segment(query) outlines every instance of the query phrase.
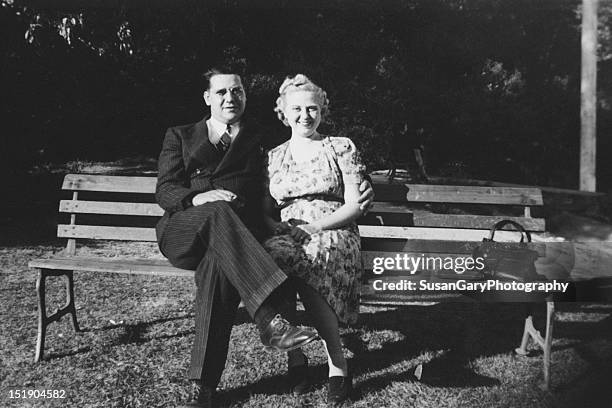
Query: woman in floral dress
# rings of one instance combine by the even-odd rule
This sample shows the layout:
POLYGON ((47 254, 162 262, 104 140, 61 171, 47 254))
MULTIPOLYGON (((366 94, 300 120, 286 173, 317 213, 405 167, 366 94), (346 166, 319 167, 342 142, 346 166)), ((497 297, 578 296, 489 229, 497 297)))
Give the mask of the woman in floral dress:
MULTIPOLYGON (((359 304, 359 278, 361 274, 360 239, 354 220, 361 215, 358 186, 363 180, 364 170, 353 142, 349 138, 325 136, 316 131, 328 107, 326 93, 305 76, 300 74, 292 78, 287 78, 280 88, 276 111, 281 121, 292 129, 291 139, 268 153, 266 169, 270 195, 267 205, 269 215, 274 213, 273 207, 280 208, 280 223, 268 217, 267 224, 276 234, 263 244, 276 262, 294 282, 309 316, 324 342, 328 357, 329 371, 328 401, 338 403, 348 398, 352 385, 343 353, 339 333, 339 322, 352 323, 357 319, 359 304)), ((300 349, 289 353, 290 376, 292 366, 307 366, 307 361, 300 349)))

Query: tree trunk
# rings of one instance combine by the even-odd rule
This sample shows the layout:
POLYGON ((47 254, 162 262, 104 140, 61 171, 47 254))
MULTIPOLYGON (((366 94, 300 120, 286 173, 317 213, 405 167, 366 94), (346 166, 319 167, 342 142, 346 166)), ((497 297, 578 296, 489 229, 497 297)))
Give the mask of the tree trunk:
POLYGON ((597 15, 598 0, 582 0, 582 24, 581 47, 582 52, 581 73, 581 140, 580 163, 580 190, 596 192, 596 105, 597 101, 596 94, 597 64, 597 26, 598 22, 597 15))

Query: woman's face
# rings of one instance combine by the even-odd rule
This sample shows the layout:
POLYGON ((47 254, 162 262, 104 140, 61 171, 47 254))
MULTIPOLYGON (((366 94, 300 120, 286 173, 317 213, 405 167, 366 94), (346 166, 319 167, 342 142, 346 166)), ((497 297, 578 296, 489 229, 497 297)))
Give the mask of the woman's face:
POLYGON ((321 107, 315 93, 311 91, 293 91, 285 94, 285 106, 283 112, 292 130, 292 136, 307 137, 312 137, 316 131, 321 122, 321 107))

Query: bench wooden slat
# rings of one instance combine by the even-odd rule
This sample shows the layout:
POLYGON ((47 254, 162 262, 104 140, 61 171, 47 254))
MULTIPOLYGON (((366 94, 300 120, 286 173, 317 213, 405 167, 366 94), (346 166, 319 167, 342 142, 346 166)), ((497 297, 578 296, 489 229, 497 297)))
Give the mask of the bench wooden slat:
POLYGON ((158 204, 150 203, 109 202, 77 200, 61 200, 59 210, 61 212, 72 213, 95 214, 122 215, 153 216, 163 216, 164 210, 158 204))
POLYGON ((86 225, 70 225, 60 224, 58 227, 58 237, 63 238, 92 239, 120 240, 131 241, 137 241, 156 242, 155 228, 135 227, 98 226, 86 225))
POLYGON ((534 188, 487 187, 470 186, 419 185, 407 185, 408 190, 407 201, 441 202, 452 203, 469 203, 523 205, 533 205, 538 206, 543 205, 543 201, 540 189, 534 188))
MULTIPOLYGON (((50 259, 37 259, 28 263, 29 267, 34 268, 40 268, 58 270, 70 270, 100 272, 120 273, 154 275, 165 276, 193 276, 193 271, 174 267, 165 259, 112 258, 96 257, 73 256, 69 257, 63 256, 58 256, 50 259)), ((386 257, 391 255, 389 253, 374 251, 362 251, 362 258, 367 269, 371 269, 372 260, 377 257, 386 257)), ((446 254, 445 256, 455 258, 462 255, 452 254, 446 254)), ((423 254, 419 253, 408 254, 406 255, 417 257, 423 254)), ((403 271, 402 275, 410 275, 410 271, 403 271)), ((389 276, 389 271, 385 271, 385 276, 389 276)))
MULTIPOLYGON (((407 225, 425 227, 485 229, 502 219, 510 219, 522 224, 528 231, 545 231, 545 220, 537 218, 498 216, 438 214, 421 211, 410 212, 410 210, 402 206, 388 203, 375 203, 372 210, 370 217, 380 217, 384 224, 384 214, 376 215, 382 213, 405 214, 407 225)), ((70 213, 149 216, 162 216, 164 211, 157 204, 151 203, 110 202, 77 200, 61 200, 59 210, 63 212, 70 213)))
MULTIPOLYGON (((114 273, 139 274, 157 276, 172 276, 193 277, 194 271, 173 267, 166 259, 149 259, 119 258, 87 257, 77 256, 67 257, 60 256, 48 259, 39 259, 29 262, 28 266, 31 268, 39 268, 46 269, 114 273)), ((428 268, 419 268, 420 273, 411 274, 409 270, 399 270, 395 271, 394 269, 385 270, 384 275, 377 275, 370 273, 371 269, 372 259, 379 256, 388 256, 388 253, 374 252, 363 251, 362 255, 366 269, 367 276, 372 279, 384 276, 385 278, 394 279, 398 276, 417 278, 421 279, 427 277, 421 272, 428 268)), ((453 254, 439 255, 445 258, 456 258, 463 255, 453 254)), ((413 253, 415 254, 406 254, 410 256, 418 257, 423 254, 413 253)))
MULTIPOLYGON (((374 185, 378 200, 385 201, 407 201, 458 203, 472 203, 518 205, 529 205, 538 206, 543 205, 541 190, 536 188, 501 187, 460 186, 404 184, 404 188, 397 184, 382 183, 375 178, 374 185), (384 197, 393 197, 390 200, 384 197)), ((151 194, 155 192, 156 178, 148 176, 116 176, 69 174, 65 176, 62 188, 65 190, 140 193, 146 193, 151 194)))
MULTIPOLYGON (((171 266, 167 260, 137 259, 96 258, 88 257, 73 256, 71 257, 58 257, 50 259, 37 259, 29 262, 28 267, 35 268, 57 270, 64 270, 99 273, 114 273, 135 274, 151 276, 165 276, 193 278, 195 271, 182 269, 171 266)), ((391 292, 374 292, 370 282, 366 282, 361 284, 362 299, 364 303, 382 303, 384 298, 386 299, 391 296, 398 296, 398 304, 406 304, 407 294, 403 293, 399 294, 391 292)), ((403 278, 393 276, 388 276, 387 281, 397 281, 403 278)), ((422 279, 427 277, 425 276, 417 275, 422 279)), ((377 278, 373 275, 372 279, 377 278)))
POLYGON ((438 203, 489 204, 535 206, 543 206, 543 199, 540 189, 534 188, 496 187, 464 186, 397 184, 382 184, 374 183, 374 189, 377 200, 401 202, 409 201, 438 203))
MULTIPOLYGON (((480 241, 485 237, 489 237, 489 230, 479 230, 409 227, 377 226, 360 225, 359 230, 362 238, 385 238, 408 239, 423 239, 457 241, 480 241)), ((58 237, 63 238, 88 239, 99 239, 154 242, 156 239, 155 228, 81 225, 73 225, 59 224, 58 229, 58 237)), ((496 241, 505 242, 512 242, 517 241, 518 233, 511 231, 498 231, 495 235, 496 241)))
MULTIPOLYGON (((522 217, 468 215, 436 214, 425 212, 416 212, 410 213, 408 209, 402 208, 407 218, 406 225, 421 227, 484 229, 503 219, 510 219, 516 221, 530 231, 545 231, 545 219, 522 217)), ((60 200, 60 212, 90 214, 126 215, 149 216, 163 216, 163 210, 157 204, 149 203, 107 202, 78 200, 60 200)), ((370 216, 377 218, 386 225, 384 214, 378 215, 382 212, 388 213, 388 207, 382 203, 375 203, 370 216)), ((390 207, 396 210, 400 210, 402 206, 391 205, 390 207)))
POLYGON ((414 226, 430 227, 451 228, 484 229, 491 228, 497 222, 504 220, 511 220, 516 222, 523 226, 527 231, 541 232, 545 231, 545 220, 540 218, 520 217, 514 217, 499 215, 499 216, 451 214, 434 214, 419 213, 414 215, 414 226))
POLYGON ((61 270, 71 270, 97 272, 103 272, 169 276, 176 276, 193 277, 194 271, 177 268, 172 266, 167 260, 137 259, 128 259, 81 257, 76 256, 72 257, 58 257, 50 259, 38 259, 30 262, 29 266, 33 268, 39 268, 61 270))
POLYGON ((153 194, 155 191, 156 181, 156 177, 138 176, 110 176, 96 175, 74 174, 69 174, 65 176, 62 188, 63 190, 84 191, 112 192, 125 193, 142 193, 153 194))
MULTIPOLYGON (((59 256, 48 259, 38 259, 30 262, 28 267, 61 270, 72 270, 102 272, 171 276, 193 276, 193 271, 173 267, 166 259, 149 259, 85 257, 77 256, 69 257, 59 256)), ((371 274, 373 259, 377 257, 394 257, 395 253, 379 251, 362 251, 362 257, 366 271, 372 277, 379 276, 371 274)), ((384 271, 384 278, 396 275, 405 276, 411 276, 410 271, 400 270, 393 272, 394 268, 384 271)), ((436 253, 436 256, 442 259, 464 257, 469 254, 461 253, 436 253)), ((410 257, 432 256, 432 253, 424 254, 420 252, 402 252, 400 256, 406 255, 410 257)), ((418 270, 425 270, 428 268, 421 268, 418 270)))
MULTIPOLYGON (((359 231, 362 238, 385 238, 408 239, 424 239, 454 241, 482 241, 483 238, 489 237, 490 231, 487 229, 458 229, 425 227, 379 226, 359 225, 359 231)), ((511 242, 518 241, 520 235, 515 231, 504 231, 495 232, 495 241, 506 242, 511 242)), ((538 235, 532 234, 533 237, 538 235)))
POLYGON ((380 252, 407 253, 411 252, 428 253, 432 254, 437 253, 471 253, 480 242, 470 242, 420 239, 409 240, 399 239, 386 239, 364 238, 361 241, 361 251, 380 252))
MULTIPOLYGON (((450 241, 446 240, 412 239, 405 240, 403 239, 380 239, 366 238, 362 239, 361 248, 361 253, 380 253, 383 257, 382 253, 393 254, 416 253, 428 256, 442 256, 445 254, 472 254, 474 250, 482 241, 450 241)), ((546 242, 533 242, 529 244, 529 248, 538 252, 539 256, 546 256, 547 246, 546 242)))
MULTIPOLYGON (((158 275, 187 276, 193 276, 193 271, 183 269, 174 267, 165 259, 161 259, 115 258, 94 257, 78 256, 60 256, 47 259, 37 259, 29 262, 29 267, 34 268, 41 268, 59 270, 72 270, 102 272, 127 273, 158 275)), ((362 258, 367 268, 372 265, 372 259, 378 257, 386 257, 391 255, 390 253, 375 251, 362 251, 362 258)), ((448 254, 449 257, 456 257, 461 255, 453 254, 448 254)), ((422 254, 414 253, 416 254, 408 254, 416 257, 422 254)))
POLYGON ((377 219, 385 225, 397 224, 398 217, 403 217, 403 225, 410 226, 429 227, 483 229, 489 228, 497 222, 503 219, 508 219, 517 222, 529 231, 536 231, 541 232, 545 231, 545 220, 541 218, 522 217, 483 215, 455 214, 438 214, 423 210, 415 210, 406 205, 384 202, 375 202, 370 212, 366 217, 370 219, 377 219), (385 218, 390 218, 394 220, 393 222, 385 222, 385 218))
MULTIPOLYGON (((135 258, 114 258, 75 256, 60 256, 47 259, 37 259, 29 262, 29 267, 34 268, 41 268, 59 270, 72 270, 102 272, 131 273, 161 275, 166 274, 176 276, 193 276, 193 271, 173 267, 167 259, 135 258)), ((378 251, 362 251, 362 257, 366 265, 371 264, 373 258, 378 257, 389 256, 389 253, 378 251)), ((414 254, 415 257, 421 254, 414 254)))

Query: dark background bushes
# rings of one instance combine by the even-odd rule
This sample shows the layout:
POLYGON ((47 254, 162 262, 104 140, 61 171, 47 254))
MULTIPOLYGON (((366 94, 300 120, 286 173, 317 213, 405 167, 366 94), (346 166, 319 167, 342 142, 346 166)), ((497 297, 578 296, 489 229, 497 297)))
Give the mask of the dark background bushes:
MULTIPOLYGON (((323 131, 352 137, 361 148, 371 170, 405 163, 413 148, 422 145, 430 174, 575 188, 578 184, 580 76, 580 1, 485 0, 330 1, 321 6, 314 2, 298 6, 288 1, 135 1, 52 2, 25 2, 2 0, 0 7, 2 113, 3 132, 0 165, 5 174, 23 173, 37 166, 77 160, 115 160, 126 157, 156 157, 166 127, 199 120, 204 112, 200 74, 209 65, 227 61, 244 70, 248 91, 248 112, 266 129, 271 145, 289 136, 271 110, 280 84, 285 75, 304 72, 329 91, 332 111, 323 131), (61 32, 62 18, 75 19, 69 35, 61 32)), ((610 190, 612 168, 606 159, 612 148, 607 136, 612 129, 610 19, 612 7, 605 1, 600 6, 598 189, 610 190)))

